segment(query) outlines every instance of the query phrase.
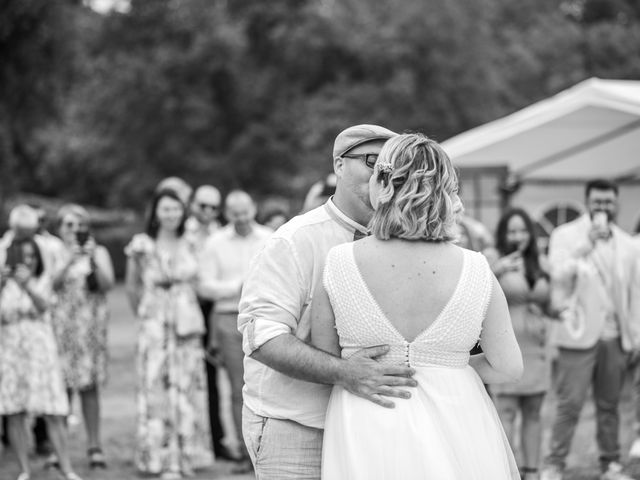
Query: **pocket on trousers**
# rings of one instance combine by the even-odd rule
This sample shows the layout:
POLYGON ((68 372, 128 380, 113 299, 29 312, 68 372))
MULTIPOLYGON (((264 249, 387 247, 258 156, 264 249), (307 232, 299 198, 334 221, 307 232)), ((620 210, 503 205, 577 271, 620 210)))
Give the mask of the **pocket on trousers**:
POLYGON ((256 465, 258 465, 262 456, 264 455, 265 447, 266 447, 265 440, 265 433, 267 425, 269 418, 267 417, 262 417, 262 419, 259 432, 258 433, 256 441, 256 450, 255 448, 256 456, 256 465))

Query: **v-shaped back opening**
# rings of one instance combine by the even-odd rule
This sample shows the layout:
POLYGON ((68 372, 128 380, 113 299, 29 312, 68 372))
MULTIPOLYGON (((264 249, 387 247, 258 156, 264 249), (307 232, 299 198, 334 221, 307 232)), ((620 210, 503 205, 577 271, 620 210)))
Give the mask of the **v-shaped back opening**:
POLYGON ((356 259, 355 252, 354 242, 350 244, 349 250, 351 257, 351 262, 358 278, 361 286, 380 317, 399 339, 408 344, 412 344, 428 334, 445 316, 462 286, 468 261, 466 249, 462 249, 462 263, 459 275, 454 288, 450 296, 440 311, 429 324, 423 328, 410 340, 405 337, 398 329, 395 324, 388 316, 382 308, 376 298, 371 291, 361 271, 356 259))

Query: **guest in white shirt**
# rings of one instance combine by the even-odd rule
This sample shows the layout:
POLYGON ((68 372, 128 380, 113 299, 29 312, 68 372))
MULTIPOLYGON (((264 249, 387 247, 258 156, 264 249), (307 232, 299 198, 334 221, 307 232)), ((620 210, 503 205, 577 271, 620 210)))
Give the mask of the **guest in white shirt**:
POLYGON ((367 234, 367 225, 373 213, 369 197, 369 181, 378 155, 385 141, 395 136, 394 132, 375 125, 358 125, 344 130, 335 139, 333 153, 333 167, 338 180, 335 195, 324 204, 289 221, 273 234, 255 261, 245 282, 239 307, 238 326, 243 335, 245 378, 243 420, 243 435, 257 475, 261 480, 306 479, 319 479, 324 420, 332 384, 339 384, 351 392, 386 407, 392 407, 393 403, 387 397, 407 398, 411 394, 397 387, 416 385, 410 368, 402 366, 386 367, 371 359, 387 352, 388 346, 369 347, 345 361, 310 345, 312 294, 321 280, 326 255, 333 246, 352 241, 367 234))
MULTIPOLYGON (((250 196, 245 192, 237 190, 230 192, 225 201, 225 216, 230 224, 221 229, 206 242, 201 257, 200 296, 215 301, 214 311, 210 319, 209 331, 214 333, 209 340, 209 351, 219 350, 222 362, 227 370, 231 385, 233 419, 239 436, 241 434, 242 416, 243 359, 242 336, 237 329, 238 304, 243 283, 247 276, 251 261, 262 248, 273 231, 255 222, 256 207, 250 196)), ((243 447, 244 463, 235 469, 235 473, 252 470, 246 451, 243 447)))
MULTIPOLYGON (((219 218, 221 210, 221 196, 219 191, 216 187, 209 185, 202 185, 195 190, 190 206, 191 216, 185 221, 185 237, 201 262, 204 247, 207 242, 220 227, 219 218)), ((210 428, 213 449, 216 457, 228 460, 237 460, 233 453, 228 450, 222 441, 225 436, 222 423, 220 419, 219 394, 217 386, 217 365, 211 352, 207 352, 205 363, 207 378, 208 404, 210 428)), ((214 302, 210 299, 198 297, 198 301, 206 323, 206 332, 203 337, 204 349, 208 348, 213 332, 209 330, 209 318, 213 311, 214 302)))
POLYGON ((550 236, 549 259, 552 287, 552 301, 562 320, 555 333, 554 341, 558 348, 555 384, 557 404, 551 437, 550 450, 542 476, 542 480, 560 480, 580 413, 590 385, 592 386, 596 412, 597 439, 603 480, 630 480, 620 466, 619 423, 619 401, 625 373, 628 353, 640 349, 640 271, 637 251, 631 236, 616 226, 615 221, 618 208, 618 188, 614 183, 604 180, 593 180, 586 185, 586 203, 588 214, 555 229, 550 236))
POLYGON ((216 187, 209 185, 202 185, 195 190, 190 206, 191 216, 186 220, 185 227, 185 234, 197 253, 201 252, 207 240, 219 229, 220 225, 218 219, 220 214, 221 200, 221 195, 219 191, 216 187))

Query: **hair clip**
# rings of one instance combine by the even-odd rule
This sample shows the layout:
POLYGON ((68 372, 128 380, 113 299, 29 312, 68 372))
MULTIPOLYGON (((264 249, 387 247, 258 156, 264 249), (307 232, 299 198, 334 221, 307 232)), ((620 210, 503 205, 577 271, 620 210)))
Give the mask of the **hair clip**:
POLYGON ((378 172, 384 174, 389 174, 393 173, 394 169, 393 165, 389 162, 378 162, 377 164, 378 172))

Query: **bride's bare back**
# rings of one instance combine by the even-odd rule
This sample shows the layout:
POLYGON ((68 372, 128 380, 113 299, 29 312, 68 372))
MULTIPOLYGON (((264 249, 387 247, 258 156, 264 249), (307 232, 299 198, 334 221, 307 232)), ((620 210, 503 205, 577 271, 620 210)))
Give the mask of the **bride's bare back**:
POLYGON ((450 243, 396 240, 382 241, 372 236, 354 243, 354 256, 359 271, 366 286, 388 320, 405 339, 410 342, 433 323, 452 297, 460 280, 464 260, 462 249, 450 243))

